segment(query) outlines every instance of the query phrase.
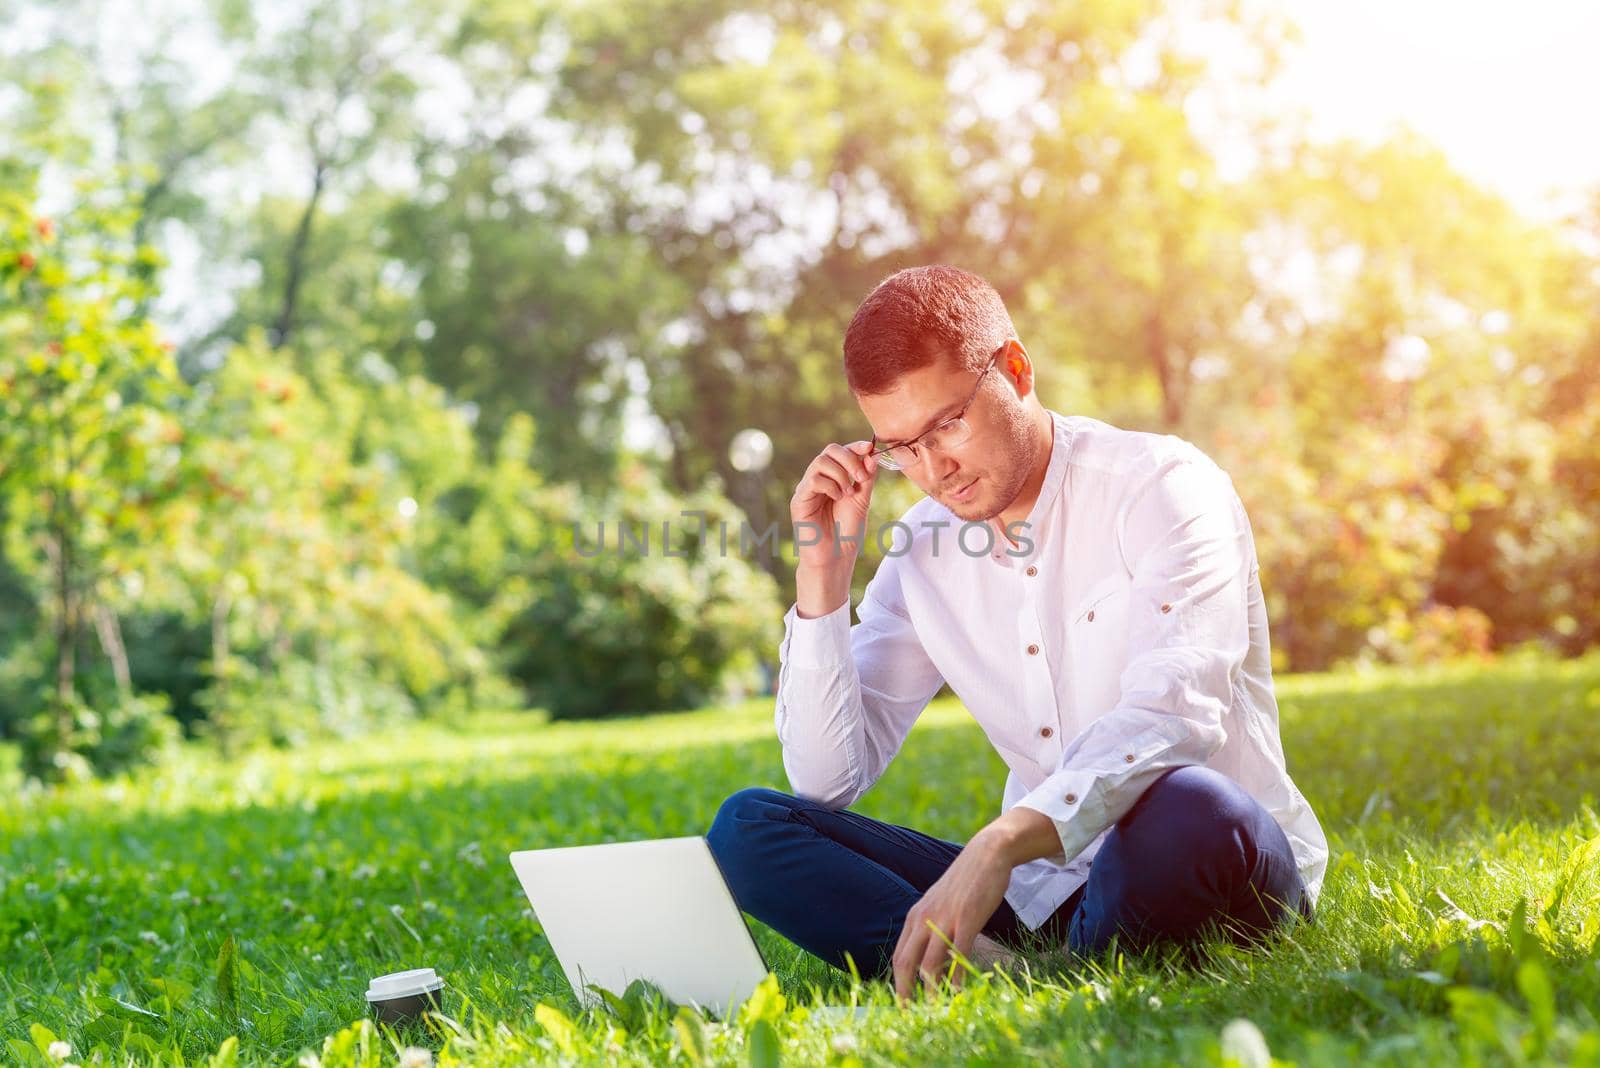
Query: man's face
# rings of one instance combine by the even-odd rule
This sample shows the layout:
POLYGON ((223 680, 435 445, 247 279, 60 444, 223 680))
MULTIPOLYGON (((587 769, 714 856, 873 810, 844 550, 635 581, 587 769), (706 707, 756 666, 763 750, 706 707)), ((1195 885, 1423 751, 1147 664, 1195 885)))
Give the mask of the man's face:
MULTIPOLYGON (((983 379, 964 417, 972 430, 968 440, 950 449, 921 448, 918 460, 901 472, 965 522, 992 519, 1013 502, 1028 478, 1032 449, 1026 412, 1011 365, 1019 349, 1009 348, 983 379), (970 485, 965 496, 954 495, 970 485)), ((903 375, 889 393, 856 396, 857 402, 880 444, 909 441, 956 414, 973 391, 979 372, 955 370, 944 357, 930 366, 903 375)))

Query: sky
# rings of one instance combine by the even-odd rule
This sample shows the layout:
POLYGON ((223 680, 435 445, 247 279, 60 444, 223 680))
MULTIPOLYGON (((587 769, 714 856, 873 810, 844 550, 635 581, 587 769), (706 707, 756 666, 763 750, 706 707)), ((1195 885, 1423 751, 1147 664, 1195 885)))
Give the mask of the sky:
POLYGON ((1461 0, 1284 0, 1283 6, 1300 27, 1304 42, 1287 65, 1279 88, 1284 104, 1304 107, 1314 134, 1377 139, 1395 123, 1404 123, 1441 147, 1461 171, 1503 194, 1528 214, 1549 219, 1572 207, 1581 190, 1600 186, 1600 139, 1596 114, 1600 98, 1600 0, 1521 0, 1517 3, 1461 0))

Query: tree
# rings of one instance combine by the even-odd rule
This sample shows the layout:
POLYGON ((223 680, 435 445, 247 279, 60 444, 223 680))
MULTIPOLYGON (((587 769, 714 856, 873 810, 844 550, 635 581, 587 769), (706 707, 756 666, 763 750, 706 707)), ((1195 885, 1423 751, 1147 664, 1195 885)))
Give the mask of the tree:
POLYGON ((608 227, 646 235, 662 264, 685 282, 692 297, 666 343, 646 350, 651 403, 672 444, 671 476, 684 489, 712 472, 737 488, 726 454, 728 440, 745 425, 767 428, 777 447, 765 512, 781 515, 786 473, 798 474, 823 440, 850 440, 866 433, 839 371, 839 340, 851 310, 875 283, 900 266, 947 261, 975 268, 998 286, 1044 373, 1046 403, 1083 410, 1094 403, 1175 429, 1186 417, 1191 365, 1227 342, 1250 295, 1242 248, 1252 205, 1223 179, 1189 118, 1192 98, 1216 76, 1196 60, 1186 33, 1197 25, 1231 32, 1269 68, 1282 27, 1221 5, 1194 5, 1172 15, 1161 5, 1112 3, 1034 8, 990 4, 964 9, 821 2, 758 8, 713 0, 643 1, 551 12, 493 4, 472 26, 485 47, 547 51, 559 57, 555 114, 582 127, 616 134, 632 152, 632 174, 612 188, 608 227))
POLYGON ((418 578, 412 527, 425 486, 413 481, 420 472, 451 466, 455 477, 469 477, 474 460, 471 436, 437 389, 414 381, 361 381, 343 373, 338 359, 322 359, 317 381, 295 373, 259 332, 200 386, 182 418, 187 440, 184 480, 195 490, 171 502, 163 527, 173 533, 169 574, 189 591, 190 613, 209 620, 211 633, 210 688, 205 698, 213 731, 228 745, 257 737, 284 741, 319 728, 355 729, 379 713, 406 715, 489 671, 463 620, 464 607, 418 578), (392 426, 373 427, 385 413, 401 416, 392 426))
POLYGON ((80 184, 70 213, 60 223, 36 211, 38 173, 12 159, 0 168, 0 292, 6 303, 0 317, 0 495, 8 501, 6 544, 14 562, 45 595, 41 600, 54 635, 54 677, 40 751, 45 759, 72 746, 80 728, 79 651, 87 627, 93 626, 113 667, 120 700, 133 697, 117 616, 120 580, 127 575, 176 457, 166 407, 183 389, 169 347, 143 313, 156 265, 152 251, 130 241, 136 214, 114 191, 80 184))
POLYGON ((423 155, 425 182, 442 195, 396 201, 381 223, 385 254, 408 266, 421 333, 397 336, 388 351, 396 365, 428 376, 477 409, 477 431, 486 448, 494 448, 513 415, 528 413, 536 430, 526 460, 553 481, 575 482, 593 493, 614 482, 629 399, 643 396, 637 373, 659 344, 656 337, 689 294, 663 267, 642 236, 593 228, 574 195, 540 179, 520 179, 519 153, 530 150, 519 130, 445 154, 436 148, 423 155), (433 173, 447 161, 449 176, 433 173))

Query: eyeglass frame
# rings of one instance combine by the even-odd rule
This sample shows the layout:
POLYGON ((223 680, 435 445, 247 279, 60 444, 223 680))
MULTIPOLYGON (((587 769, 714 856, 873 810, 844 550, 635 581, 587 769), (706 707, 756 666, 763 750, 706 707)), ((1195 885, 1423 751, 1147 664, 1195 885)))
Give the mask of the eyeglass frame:
MULTIPOLYGON (((894 461, 886 459, 885 453, 907 445, 915 449, 930 448, 916 445, 920 440, 964 419, 966 413, 976 400, 985 376, 994 368, 998 359, 1004 352, 1012 339, 1008 337, 995 352, 977 378, 971 395, 955 414, 912 438, 878 448, 875 433, 870 441, 874 448, 867 455, 868 459, 890 470, 904 470, 907 465, 903 466, 894 461)), ((920 452, 913 464, 922 458, 920 452)))

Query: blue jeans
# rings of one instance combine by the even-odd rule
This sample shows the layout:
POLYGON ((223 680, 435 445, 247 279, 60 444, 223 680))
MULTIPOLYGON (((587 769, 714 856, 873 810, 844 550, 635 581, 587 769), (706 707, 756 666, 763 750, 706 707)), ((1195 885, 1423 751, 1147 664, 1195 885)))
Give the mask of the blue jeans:
MULTIPOLYGON (((1032 935, 1004 900, 982 929, 992 938, 1015 948, 1068 947, 1074 955, 1100 953, 1113 942, 1132 949, 1166 942, 1193 946, 1213 929, 1240 943, 1256 941, 1293 914, 1310 915, 1309 903, 1289 843, 1273 816, 1231 779, 1198 765, 1165 772, 1112 828, 1095 857, 1087 880, 1032 935)), ((723 802, 706 837, 739 907, 830 965, 849 971, 848 954, 863 978, 887 978, 892 972, 892 955, 907 913, 952 862, 963 846, 845 810, 834 810, 774 789, 753 786, 734 793, 723 802)))

